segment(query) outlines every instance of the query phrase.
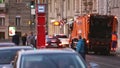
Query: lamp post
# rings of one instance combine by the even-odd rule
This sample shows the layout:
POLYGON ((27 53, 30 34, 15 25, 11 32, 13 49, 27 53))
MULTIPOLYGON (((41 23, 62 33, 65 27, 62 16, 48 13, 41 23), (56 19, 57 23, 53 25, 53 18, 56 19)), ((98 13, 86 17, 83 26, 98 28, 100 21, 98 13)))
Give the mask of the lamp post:
POLYGON ((30 1, 30 29, 34 30, 35 28, 35 0, 31 0, 33 1, 30 1))

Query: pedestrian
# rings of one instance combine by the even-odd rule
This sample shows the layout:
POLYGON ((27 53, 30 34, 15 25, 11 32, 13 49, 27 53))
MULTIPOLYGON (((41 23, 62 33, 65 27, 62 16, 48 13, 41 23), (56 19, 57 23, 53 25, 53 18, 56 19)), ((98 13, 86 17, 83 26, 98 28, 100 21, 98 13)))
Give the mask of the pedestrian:
POLYGON ((37 35, 35 35, 34 39, 35 37, 35 43, 34 47, 37 48, 37 35))
POLYGON ((25 33, 24 33, 21 39, 22 39, 22 45, 26 45, 27 38, 27 34, 25 33))
POLYGON ((30 32, 28 36, 27 37, 27 45, 31 45, 34 46, 35 44, 35 34, 34 36, 33 32, 30 32))
POLYGON ((85 54, 88 54, 88 46, 85 38, 83 38, 84 44, 84 49, 85 47, 84 51, 85 49, 85 54))
POLYGON ((16 44, 17 45, 21 44, 20 43, 20 38, 16 31, 15 30, 15 35, 12 36, 12 42, 16 44))
POLYGON ((112 45, 111 50, 115 52, 117 45, 117 40, 118 38, 115 30, 112 34, 112 45))
POLYGON ((84 60, 85 58, 85 46, 84 41, 80 35, 79 38, 78 42, 76 46, 76 50, 83 58, 84 60))

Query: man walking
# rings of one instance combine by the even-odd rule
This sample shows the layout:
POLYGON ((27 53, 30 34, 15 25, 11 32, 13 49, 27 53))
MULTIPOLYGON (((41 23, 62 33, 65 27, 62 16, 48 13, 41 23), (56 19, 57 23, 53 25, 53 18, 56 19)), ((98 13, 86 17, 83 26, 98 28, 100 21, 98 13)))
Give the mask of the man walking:
POLYGON ((83 58, 84 60, 85 58, 85 46, 84 41, 80 35, 79 38, 78 42, 76 46, 76 50, 83 58))
POLYGON ((22 45, 26 45, 27 38, 27 34, 25 32, 21 38, 22 40, 22 45))
POLYGON ((34 36, 33 32, 30 32, 28 36, 27 37, 27 45, 30 45, 35 46, 35 34, 34 36))
POLYGON ((16 34, 12 36, 12 42, 16 44, 17 45, 19 45, 20 41, 19 34, 18 36, 16 31, 15 33, 16 34))

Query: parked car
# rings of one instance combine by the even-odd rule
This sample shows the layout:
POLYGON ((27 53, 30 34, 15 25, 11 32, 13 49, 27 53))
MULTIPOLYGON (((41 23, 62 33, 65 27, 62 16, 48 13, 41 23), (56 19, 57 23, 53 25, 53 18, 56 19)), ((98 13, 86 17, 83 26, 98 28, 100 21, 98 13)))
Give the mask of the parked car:
POLYGON ((13 64, 14 68, 51 68, 49 67, 54 68, 88 68, 88 66, 82 57, 76 52, 72 49, 68 48, 61 48, 63 49, 59 48, 58 49, 54 48, 51 49, 47 48, 45 49, 44 47, 43 49, 35 50, 24 51, 20 51, 18 52, 13 64))
POLYGON ((0 42, 0 47, 5 47, 12 46, 16 46, 14 43, 10 42, 0 42))
POLYGON ((12 68, 11 62, 12 62, 17 52, 17 51, 22 50, 32 50, 34 48, 30 46, 15 46, 13 47, 1 47, 0 50, 0 68, 12 68))
POLYGON ((60 39, 61 42, 64 47, 69 47, 69 37, 68 39, 67 35, 63 34, 55 34, 54 36, 59 39, 60 39))
POLYGON ((49 36, 51 37, 46 37, 46 48, 58 48, 62 47, 61 41, 59 39, 55 37, 49 36))

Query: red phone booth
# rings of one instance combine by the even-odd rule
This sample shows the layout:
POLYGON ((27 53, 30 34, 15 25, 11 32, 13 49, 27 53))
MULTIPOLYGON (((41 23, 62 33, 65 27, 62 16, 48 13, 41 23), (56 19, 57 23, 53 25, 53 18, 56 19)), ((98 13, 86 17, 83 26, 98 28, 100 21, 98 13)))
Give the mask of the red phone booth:
POLYGON ((37 45, 36 43, 38 49, 39 48, 44 48, 45 46, 45 29, 46 25, 45 27, 46 19, 46 10, 45 9, 46 5, 44 4, 38 4, 36 10, 37 8, 36 13, 36 15, 37 19, 36 17, 37 21, 37 27, 36 25, 37 29, 37 43, 36 41, 37 45))

